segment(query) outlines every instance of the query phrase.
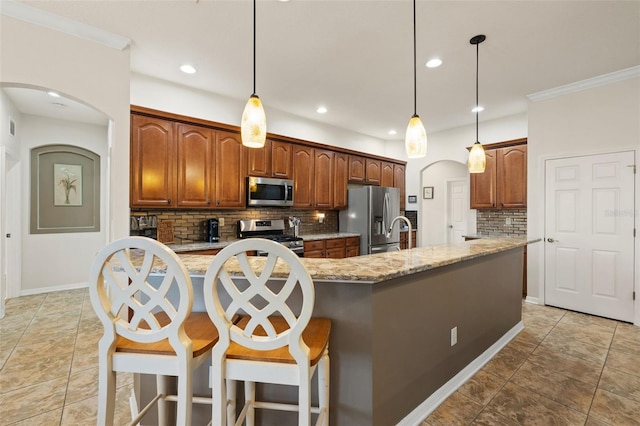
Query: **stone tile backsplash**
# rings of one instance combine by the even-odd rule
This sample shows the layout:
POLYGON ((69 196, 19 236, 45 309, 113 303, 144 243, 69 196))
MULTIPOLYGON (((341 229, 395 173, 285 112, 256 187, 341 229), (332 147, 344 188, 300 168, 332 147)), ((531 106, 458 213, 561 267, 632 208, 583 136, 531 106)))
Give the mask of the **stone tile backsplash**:
POLYGON ((507 235, 526 236, 527 232, 527 209, 520 210, 477 210, 477 233, 488 235, 507 235))

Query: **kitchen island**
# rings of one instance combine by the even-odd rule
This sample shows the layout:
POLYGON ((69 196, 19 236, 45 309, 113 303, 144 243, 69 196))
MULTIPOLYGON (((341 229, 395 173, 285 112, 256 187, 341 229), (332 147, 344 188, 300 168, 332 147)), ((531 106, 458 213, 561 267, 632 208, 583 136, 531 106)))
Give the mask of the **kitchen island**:
MULTIPOLYGON (((425 247, 408 250, 342 259, 301 259, 316 284, 316 299, 314 316, 332 318, 332 328, 330 344, 331 374, 330 423, 336 425, 371 425, 416 424, 487 361, 523 328, 521 320, 521 306, 522 254, 526 239, 509 238, 505 239, 483 239, 456 244, 425 247), (457 342, 452 345, 452 328, 457 333, 457 342)), ((179 254, 192 275, 194 286, 194 310, 203 310, 202 281, 211 257, 179 254)), ((290 413, 261 416, 260 424, 295 424, 295 417, 288 417, 290 413)), ((269 389, 265 387, 262 392, 273 394, 284 400, 295 400, 296 390, 269 389)), ((195 406, 194 411, 194 424, 206 424, 210 408, 195 406)), ((287 277, 288 269, 283 265, 275 268, 273 280, 287 277)), ((204 378, 195 393, 208 393, 207 384, 204 378)), ((250 261, 258 268, 267 259, 254 256, 250 261)), ((159 265, 155 272, 162 274, 164 269, 159 265)), ((150 381, 141 388, 155 386, 150 381)))

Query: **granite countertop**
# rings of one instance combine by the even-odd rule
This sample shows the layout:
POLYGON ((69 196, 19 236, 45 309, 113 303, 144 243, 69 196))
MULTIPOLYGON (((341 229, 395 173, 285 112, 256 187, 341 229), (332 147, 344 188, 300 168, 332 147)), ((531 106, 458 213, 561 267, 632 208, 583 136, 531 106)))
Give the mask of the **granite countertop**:
MULTIPOLYGON (((222 249, 233 242, 238 241, 238 238, 211 243, 204 241, 197 241, 166 244, 170 249, 177 253, 182 253, 192 251, 207 250, 222 249)), ((320 240, 337 238, 356 237, 361 235, 357 233, 338 232, 334 233, 301 235, 299 236, 305 241, 320 240)))
MULTIPOLYGON (((436 268, 520 247, 539 241, 540 239, 528 240, 524 237, 512 238, 487 238, 452 244, 446 244, 415 248, 398 252, 392 252, 338 259, 300 258, 315 281, 335 281, 371 284, 436 268)), ((204 276, 208 266, 213 258, 206 255, 191 255, 187 253, 178 253, 192 276, 204 276)), ((272 274, 273 278, 286 278, 288 274, 288 266, 279 263, 272 274)), ((250 263, 258 272, 264 265, 267 257, 250 257, 250 263)), ((235 273, 240 274, 240 270, 235 261, 231 261, 228 265, 231 276, 235 273)), ((155 265, 153 272, 158 273, 164 273, 164 265, 155 265)))

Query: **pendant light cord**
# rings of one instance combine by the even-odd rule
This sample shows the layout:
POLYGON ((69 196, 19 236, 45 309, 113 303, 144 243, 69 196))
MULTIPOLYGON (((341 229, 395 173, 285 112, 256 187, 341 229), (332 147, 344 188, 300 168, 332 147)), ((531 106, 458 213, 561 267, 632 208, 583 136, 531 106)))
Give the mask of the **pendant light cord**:
POLYGON ((417 115, 417 74, 416 55, 417 57, 416 50, 416 0, 414 0, 413 3, 413 42, 414 76, 414 116, 417 115))
POLYGON ((256 89, 256 0, 253 0, 253 94, 255 97, 256 89))
POLYGON ((476 142, 479 142, 478 130, 479 124, 479 97, 478 93, 479 77, 478 78, 479 70, 479 44, 481 43, 477 43, 476 46, 477 50, 476 59, 476 106, 475 104, 476 112, 476 142))

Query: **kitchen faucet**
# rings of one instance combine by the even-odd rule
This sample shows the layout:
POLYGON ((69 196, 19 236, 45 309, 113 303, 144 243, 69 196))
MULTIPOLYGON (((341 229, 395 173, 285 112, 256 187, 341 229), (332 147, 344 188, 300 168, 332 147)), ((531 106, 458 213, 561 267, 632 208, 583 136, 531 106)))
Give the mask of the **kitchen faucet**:
POLYGON ((392 220, 388 230, 386 236, 388 239, 391 235, 392 229, 397 220, 404 220, 408 226, 408 249, 411 249, 412 237, 412 227, 411 223, 407 217, 401 215, 396 217, 392 220))

